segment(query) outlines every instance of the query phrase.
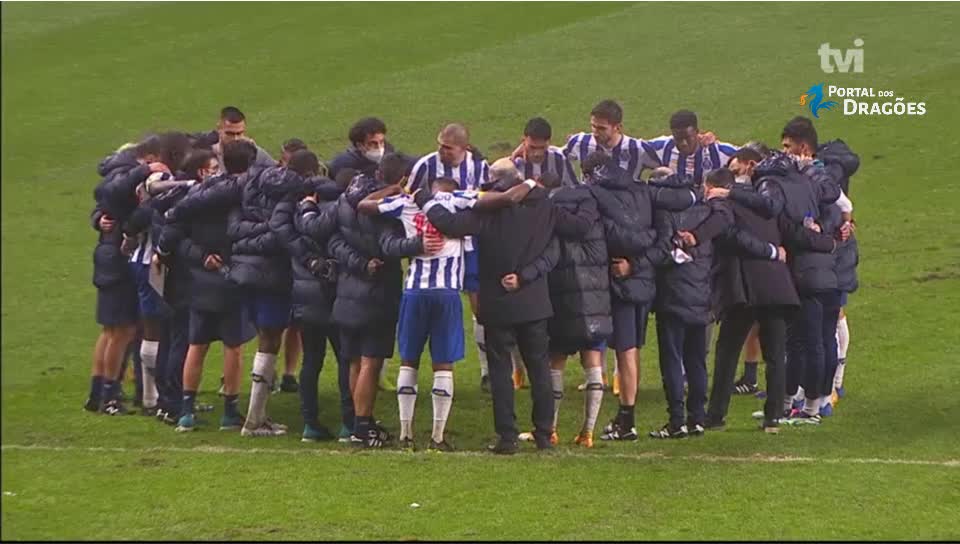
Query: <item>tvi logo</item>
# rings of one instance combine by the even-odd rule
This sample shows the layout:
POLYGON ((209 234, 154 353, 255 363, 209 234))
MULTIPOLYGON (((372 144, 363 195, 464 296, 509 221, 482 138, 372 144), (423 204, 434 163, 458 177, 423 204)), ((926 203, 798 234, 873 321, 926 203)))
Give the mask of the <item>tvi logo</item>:
POLYGON ((852 64, 854 73, 863 73, 864 52, 862 48, 864 41, 858 38, 854 40, 855 49, 849 49, 845 51, 831 48, 829 42, 821 44, 818 50, 821 68, 825 73, 834 73, 834 63, 838 71, 842 73, 848 73, 852 64))

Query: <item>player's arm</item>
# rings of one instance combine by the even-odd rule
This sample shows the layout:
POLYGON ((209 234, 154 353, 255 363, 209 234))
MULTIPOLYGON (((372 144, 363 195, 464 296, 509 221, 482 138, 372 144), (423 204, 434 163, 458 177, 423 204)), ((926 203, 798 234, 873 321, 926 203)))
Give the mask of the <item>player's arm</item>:
POLYGON ((504 192, 485 192, 478 194, 477 201, 473 208, 480 211, 498 209, 511 206, 522 201, 537 184, 532 180, 526 180, 526 181, 504 192))
POLYGON ((358 203, 357 211, 366 215, 378 215, 382 213, 380 206, 383 200, 389 197, 397 195, 402 192, 402 188, 398 185, 389 185, 368 195, 358 203))

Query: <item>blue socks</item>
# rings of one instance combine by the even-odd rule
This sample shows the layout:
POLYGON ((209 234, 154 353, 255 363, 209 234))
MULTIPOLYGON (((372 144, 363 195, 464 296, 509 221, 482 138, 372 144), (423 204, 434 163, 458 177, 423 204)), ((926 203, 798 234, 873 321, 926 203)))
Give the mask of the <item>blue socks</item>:
POLYGON ((190 414, 194 413, 196 396, 197 392, 184 390, 183 397, 182 405, 182 409, 181 413, 184 414, 190 413, 190 414))

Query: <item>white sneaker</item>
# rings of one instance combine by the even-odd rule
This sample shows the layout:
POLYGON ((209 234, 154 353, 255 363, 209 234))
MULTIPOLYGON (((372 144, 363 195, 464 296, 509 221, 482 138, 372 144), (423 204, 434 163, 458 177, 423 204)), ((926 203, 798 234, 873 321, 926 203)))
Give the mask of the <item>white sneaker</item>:
POLYGON ((284 424, 274 422, 269 418, 265 419, 265 424, 271 426, 275 430, 283 431, 284 433, 289 430, 288 426, 284 424))
POLYGON ((534 437, 532 433, 533 432, 523 432, 518 435, 518 441, 530 442, 534 441, 534 437))
POLYGON ((255 429, 251 429, 245 426, 241 429, 241 436, 248 437, 267 437, 282 436, 286 434, 286 429, 278 429, 276 428, 268 422, 264 422, 261 426, 255 429))
POLYGON ((765 414, 764 410, 760 410, 752 413, 751 416, 754 419, 760 420, 764 419, 765 415, 765 414))

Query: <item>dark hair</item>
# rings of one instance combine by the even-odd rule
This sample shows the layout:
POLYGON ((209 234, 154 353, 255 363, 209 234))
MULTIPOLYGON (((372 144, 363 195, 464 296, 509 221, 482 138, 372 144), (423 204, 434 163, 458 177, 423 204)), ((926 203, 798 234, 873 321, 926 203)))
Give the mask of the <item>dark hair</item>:
POLYGON ((188 176, 197 180, 197 175, 200 170, 206 167, 211 159, 216 159, 216 155, 213 151, 206 149, 194 149, 188 154, 183 162, 182 171, 188 176))
POLYGON ((358 170, 351 168, 342 168, 337 173, 334 180, 336 184, 341 190, 345 190, 350 183, 353 179, 359 172, 358 170))
POLYGON ((732 171, 726 168, 718 168, 708 172, 705 180, 706 184, 712 187, 725 188, 729 188, 733 186, 735 182, 735 177, 732 171))
POLYGON ((241 110, 234 106, 227 106, 222 108, 220 114, 220 119, 232 123, 237 123, 245 121, 245 116, 241 110))
POLYGON ((727 166, 735 159, 741 162, 753 161, 758 163, 762 161, 764 157, 760 152, 753 148, 747 147, 743 147, 733 154, 727 164, 727 166))
POLYGON ((162 134, 158 137, 160 144, 160 161, 167 165, 173 171, 179 170, 191 148, 191 141, 188 135, 182 132, 168 132, 162 134))
POLYGON ((318 174, 320 167, 320 163, 316 154, 306 149, 301 149, 294 152, 289 159, 288 166, 289 169, 304 177, 318 174))
POLYGON ((540 182, 545 188, 552 189, 560 187, 562 181, 560 175, 554 172, 547 171, 542 173, 539 179, 540 182))
POLYGON ((409 163, 408 158, 401 154, 391 153, 383 157, 381 161, 378 169, 382 177, 382 181, 388 185, 397 184, 401 179, 405 177, 409 168, 409 163))
POLYGON ((240 174, 248 170, 253 163, 257 155, 257 147, 252 143, 245 140, 237 140, 225 144, 223 148, 223 166, 228 174, 240 174))
POLYGON ((160 156, 162 149, 160 138, 156 135, 150 135, 145 138, 136 145, 132 150, 137 158, 142 158, 148 155, 153 155, 160 156))
POLYGON ((799 143, 807 143, 811 150, 817 150, 818 139, 816 130, 811 120, 801 116, 797 116, 790 120, 784 128, 782 133, 781 138, 787 137, 799 143))
POLYGON ((610 160, 610 156, 604 152, 599 150, 590 153, 581 163, 581 169, 584 175, 591 173, 594 169, 610 160))
POLYGON ((771 151, 767 145, 762 142, 758 141, 751 141, 744 144, 743 149, 750 149, 756 151, 762 158, 766 158, 771 155, 771 151))
POLYGON ((698 128, 698 120, 696 115, 694 112, 687 110, 680 110, 671 115, 670 120, 670 130, 681 130, 689 127, 698 128))
POLYGON ((307 145, 299 138, 290 138, 283 142, 282 146, 282 150, 288 153, 292 154, 298 151, 308 149, 307 145))
POLYGON ((387 130, 383 121, 374 117, 369 117, 357 121, 351 128, 348 135, 350 142, 355 145, 363 143, 368 136, 379 134, 386 134, 387 130))
POLYGON ((434 179, 430 184, 431 189, 434 185, 443 183, 444 184, 450 184, 457 188, 459 187, 459 183, 455 180, 451 178, 447 177, 441 177, 434 179))
POLYGON ((536 117, 529 120, 524 129, 524 136, 526 136, 538 140, 549 140, 552 135, 552 130, 548 121, 541 117, 536 117))
POLYGON ((591 110, 590 115, 597 118, 602 119, 614 124, 618 124, 622 123, 623 115, 623 111, 620 105, 617 102, 607 99, 600 102, 591 110))

